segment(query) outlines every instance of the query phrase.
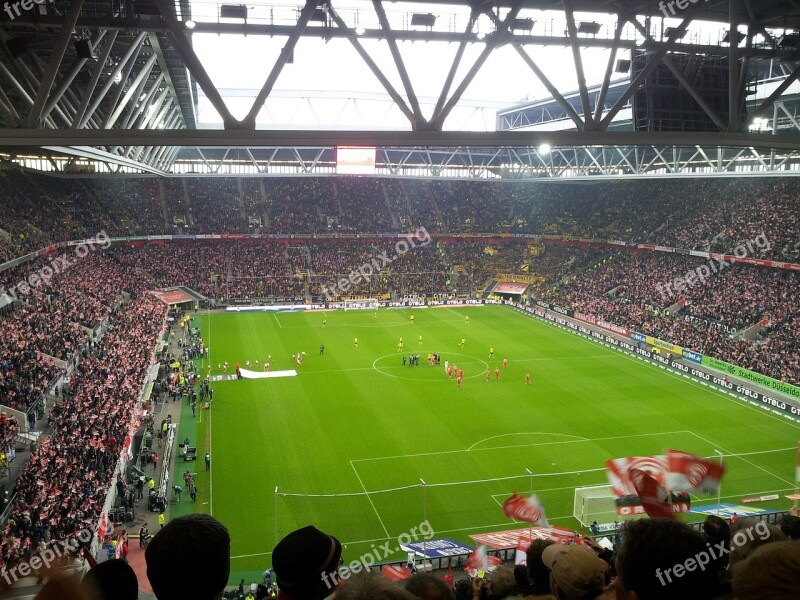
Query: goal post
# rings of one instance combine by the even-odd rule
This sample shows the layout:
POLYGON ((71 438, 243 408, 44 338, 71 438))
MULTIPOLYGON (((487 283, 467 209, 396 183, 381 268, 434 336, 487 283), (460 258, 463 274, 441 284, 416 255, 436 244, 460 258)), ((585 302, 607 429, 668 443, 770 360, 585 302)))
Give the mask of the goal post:
POLYGON ((575 488, 574 499, 573 516, 585 527, 589 527, 594 520, 601 524, 607 524, 620 520, 617 511, 614 494, 610 485, 599 485, 595 486, 579 487, 575 488))
POLYGON ((365 299, 345 299, 343 302, 343 308, 345 311, 352 310, 374 310, 380 307, 380 301, 376 298, 369 298, 365 299))

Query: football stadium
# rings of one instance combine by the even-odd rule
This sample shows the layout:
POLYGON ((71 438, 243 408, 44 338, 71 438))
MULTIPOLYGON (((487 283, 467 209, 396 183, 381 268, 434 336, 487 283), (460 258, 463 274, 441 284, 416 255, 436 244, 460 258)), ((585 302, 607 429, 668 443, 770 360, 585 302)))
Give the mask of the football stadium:
POLYGON ((588 1, 582 0, 213 2, 31 0, 4 4, 0 28, 0 597, 18 599, 341 599, 800 598, 800 8, 791 0, 588 1))

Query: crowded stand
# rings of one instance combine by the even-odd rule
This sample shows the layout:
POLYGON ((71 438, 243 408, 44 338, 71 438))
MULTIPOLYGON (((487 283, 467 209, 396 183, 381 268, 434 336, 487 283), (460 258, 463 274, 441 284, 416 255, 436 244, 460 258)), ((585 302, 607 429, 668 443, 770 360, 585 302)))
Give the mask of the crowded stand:
POLYGON ((383 233, 413 231, 422 226, 432 233, 510 233, 571 235, 664 245, 705 251, 728 252, 762 235, 771 243, 760 258, 791 262, 800 260, 800 222, 795 199, 800 191, 800 184, 794 179, 750 179, 648 180, 552 184, 520 182, 471 181, 433 181, 350 176, 295 178, 184 178, 176 179, 128 178, 117 180, 56 178, 8 168, 1 171, 0 205, 4 210, 3 228, 9 236, 0 236, 0 257, 43 247, 51 242, 90 236, 103 229, 111 235, 182 233, 383 233))
POLYGON ((234 233, 247 232, 249 227, 246 210, 241 201, 241 196, 237 179, 229 178, 213 178, 202 180, 189 178, 184 180, 185 188, 189 204, 190 215, 188 231, 192 233, 234 233))
MULTIPOLYGON (((800 382, 797 355, 790 354, 796 347, 797 320, 800 313, 799 274, 752 266, 733 265, 709 277, 707 282, 687 287, 678 293, 673 286, 676 280, 706 264, 704 260, 665 254, 644 254, 616 251, 597 255, 586 269, 564 278, 558 273, 534 293, 537 298, 620 325, 785 381, 800 382), (742 331, 764 320, 768 322, 766 332, 755 343, 743 338, 742 331), (687 305, 668 315, 666 308, 683 301, 687 305)), ((575 248, 571 251, 585 261, 589 251, 575 248)))
POLYGON ((527 252, 528 246, 525 242, 515 242, 499 244, 495 244, 483 241, 452 241, 444 241, 441 245, 445 256, 450 263, 455 274, 455 289, 460 293, 468 293, 472 290, 485 288, 494 276, 498 273, 516 273, 522 271, 522 265, 526 264, 529 260, 527 252))
POLYGON ((399 179, 384 180, 384 186, 389 205, 396 213, 401 227, 407 230, 414 230, 423 226, 429 233, 437 233, 445 231, 442 214, 437 205, 432 199, 428 182, 422 181, 399 179))
POLYGON ((380 269, 373 268, 374 274, 357 282, 346 293, 352 296, 376 297, 394 294, 398 295, 444 293, 449 291, 447 282, 449 278, 437 249, 430 243, 416 247, 413 251, 401 254, 396 251, 395 242, 391 241, 334 241, 330 243, 316 242, 308 246, 310 252, 312 272, 310 291, 312 298, 327 296, 337 297, 344 294, 335 291, 336 283, 342 277, 346 278, 364 265, 373 265, 377 262, 380 269), (375 259, 383 255, 392 259, 388 266, 375 259))
POLYGON ((115 316, 114 325, 90 353, 86 354, 72 375, 62 403, 55 406, 51 415, 53 435, 42 443, 23 470, 16 484, 17 498, 13 507, 13 518, 6 524, 0 542, 3 564, 7 565, 33 553, 42 543, 74 537, 83 529, 94 526, 100 514, 116 465, 121 445, 125 439, 152 355, 157 337, 163 328, 167 307, 153 296, 145 294, 130 301, 115 316))
POLYGON ((303 178, 290 180, 266 180, 264 184, 269 206, 268 215, 269 225, 265 230, 274 233, 317 233, 329 231, 328 222, 329 218, 334 230, 339 217, 339 210, 334 201, 335 194, 330 178, 303 178))
POLYGON ((338 177, 333 184, 335 188, 334 194, 337 202, 341 209, 339 224, 341 231, 349 233, 398 231, 399 227, 394 210, 388 203, 382 180, 377 178, 351 177, 338 177))
POLYGON ((166 225, 161 203, 158 178, 146 179, 104 178, 96 180, 97 194, 101 202, 118 224, 121 235, 153 235, 169 233, 170 229, 166 225))

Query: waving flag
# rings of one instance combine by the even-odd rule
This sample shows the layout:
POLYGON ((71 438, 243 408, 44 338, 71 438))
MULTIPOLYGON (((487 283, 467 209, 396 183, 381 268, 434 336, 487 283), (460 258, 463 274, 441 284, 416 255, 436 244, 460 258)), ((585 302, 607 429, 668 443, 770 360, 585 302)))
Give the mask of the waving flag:
POLYGON ((399 582, 407 580, 412 576, 412 571, 407 567, 403 567, 390 565, 386 565, 381 571, 383 575, 392 581, 399 582))
POLYGON ((548 525, 543 506, 536 495, 532 495, 527 498, 522 497, 519 493, 515 493, 503 503, 503 511, 505 515, 513 519, 546 526, 548 525))
MULTIPOLYGON (((665 484, 667 472, 667 461, 665 455, 623 458, 607 461, 607 475, 616 499, 617 514, 625 516, 649 513, 644 506, 633 476, 636 475, 637 481, 642 478, 640 473, 646 473, 659 486, 666 488, 665 484)), ((676 512, 688 512, 690 508, 690 498, 688 493, 681 492, 672 496, 671 509, 676 512)))
POLYGON ((453 569, 452 565, 449 565, 447 574, 440 577, 441 580, 443 581, 451 588, 453 587, 455 582, 454 577, 453 569))
POLYGON ((641 502, 641 504, 646 514, 652 518, 660 518, 674 520, 675 516, 671 505, 668 500, 669 496, 663 486, 656 480, 652 474, 646 471, 638 469, 632 469, 629 474, 632 483, 641 502))
POLYGON ((469 555, 466 564, 466 571, 471 577, 475 577, 479 571, 490 572, 502 564, 502 559, 498 556, 488 555, 486 546, 480 545, 469 555))
POLYGON ((655 456, 622 458, 606 462, 608 476, 614 495, 618 497, 632 496, 637 494, 630 475, 631 471, 636 470, 647 472, 659 483, 664 483, 667 470, 667 464, 665 455, 657 455, 655 456))
POLYGON ((667 462, 667 471, 665 483, 666 488, 672 491, 679 491, 692 493, 715 494, 719 491, 722 477, 725 471, 725 466, 716 461, 706 459, 680 451, 672 450, 666 450, 667 462))

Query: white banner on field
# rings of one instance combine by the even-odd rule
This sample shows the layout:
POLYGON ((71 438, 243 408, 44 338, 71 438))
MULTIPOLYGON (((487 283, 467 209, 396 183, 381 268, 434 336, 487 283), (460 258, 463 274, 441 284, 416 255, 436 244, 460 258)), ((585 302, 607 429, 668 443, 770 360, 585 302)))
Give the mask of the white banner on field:
POLYGON ((296 370, 270 371, 255 371, 244 369, 239 369, 243 379, 281 378, 279 377, 293 377, 297 375, 296 370))

